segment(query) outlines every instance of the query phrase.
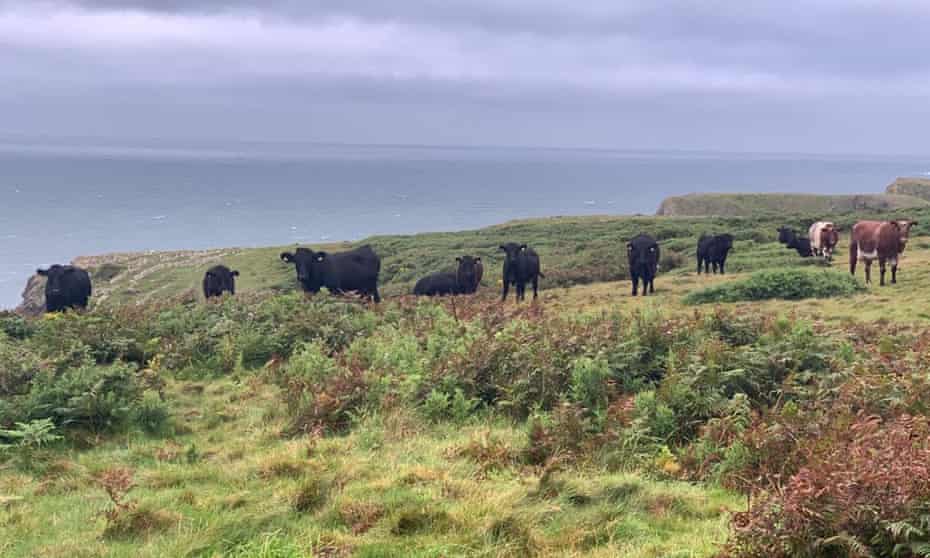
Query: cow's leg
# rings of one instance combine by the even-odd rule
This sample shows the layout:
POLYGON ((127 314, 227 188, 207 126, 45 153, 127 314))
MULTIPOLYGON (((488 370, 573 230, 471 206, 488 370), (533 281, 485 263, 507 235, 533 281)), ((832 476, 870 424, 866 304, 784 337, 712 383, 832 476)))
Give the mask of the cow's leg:
POLYGON ((891 259, 891 283, 896 285, 896 276, 898 265, 898 261, 896 256, 891 259))
POLYGON ((871 284, 871 269, 872 261, 868 259, 866 259, 865 261, 864 259, 865 265, 865 270, 866 284, 871 284))
POLYGON ((518 281, 516 285, 516 296, 518 301, 523 301, 525 298, 525 283, 518 281))
POLYGON ((720 274, 722 275, 725 273, 724 268, 725 264, 725 260, 721 260, 720 263, 720 274))
POLYGON ((539 275, 535 275, 532 282, 533 290, 533 298, 535 301, 538 297, 539 275))
POLYGON ((501 297, 502 302, 507 300, 506 299, 509 291, 509 281, 505 278, 503 282, 502 299, 501 297))
POLYGON ((638 277, 634 275, 634 276, 631 277, 632 281, 632 296, 637 296, 638 290, 638 277))
POLYGON ((650 285, 650 293, 654 294, 655 293, 654 284, 654 276, 652 276, 649 281, 650 285))
POLYGON ((702 271, 702 260, 699 258, 698 257, 697 264, 697 274, 700 275, 702 271))
POLYGON ((381 297, 379 292, 377 286, 373 286, 373 300, 376 304, 381 302, 381 297))
POLYGON ((884 286, 885 284, 886 264, 886 260, 882 258, 879 259, 880 275, 880 286, 884 286))

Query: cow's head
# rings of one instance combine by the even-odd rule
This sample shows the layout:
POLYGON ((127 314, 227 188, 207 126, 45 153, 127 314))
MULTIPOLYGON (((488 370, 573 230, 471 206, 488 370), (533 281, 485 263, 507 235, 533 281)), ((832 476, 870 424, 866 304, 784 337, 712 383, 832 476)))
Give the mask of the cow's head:
POLYGON ((37 269, 37 274, 47 278, 46 289, 46 296, 55 296, 63 293, 66 287, 69 276, 77 271, 77 268, 55 264, 46 269, 37 269))
POLYGON ((778 242, 786 244, 790 243, 794 239, 795 235, 794 231, 787 227, 782 226, 777 229, 778 235, 778 242))
POLYGON ((715 239, 719 244, 720 247, 728 251, 732 248, 734 239, 733 235, 727 233, 716 235, 715 239))
POLYGON ((479 268, 482 266, 480 257, 466 256, 455 258, 458 264, 456 274, 456 279, 458 284, 472 288, 476 287, 478 283, 479 268))
POLYGON ((329 256, 326 252, 315 252, 309 249, 300 247, 296 249, 294 253, 286 252, 280 254, 280 259, 285 262, 294 264, 296 269, 298 279, 304 289, 310 292, 318 292, 322 286, 323 282, 322 276, 323 268, 329 256))
POLYGON ((899 242, 899 253, 904 250, 909 239, 909 234, 912 227, 917 224, 917 221, 905 220, 900 220, 890 222, 894 225, 898 232, 899 242))
POLYGON ((654 241, 648 241, 645 239, 631 241, 627 243, 628 258, 630 267, 633 268, 646 265, 651 266, 657 264, 658 254, 658 244, 654 241))
POLYGON ((512 260, 516 258, 522 253, 526 252, 528 248, 527 244, 520 244, 512 242, 500 245, 499 249, 505 252, 507 261, 512 260))

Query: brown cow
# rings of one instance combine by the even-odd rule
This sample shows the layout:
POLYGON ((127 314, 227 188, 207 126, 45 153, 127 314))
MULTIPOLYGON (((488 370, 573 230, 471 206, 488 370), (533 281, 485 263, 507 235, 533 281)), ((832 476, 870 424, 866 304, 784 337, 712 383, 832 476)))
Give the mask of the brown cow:
POLYGON ((898 264, 898 257, 905 249, 911 227, 917 224, 917 221, 900 220, 898 221, 860 221, 853 227, 851 236, 849 253, 850 273, 854 275, 857 261, 861 260, 865 262, 866 283, 871 283, 870 270, 872 261, 878 259, 880 267, 880 285, 884 286, 886 263, 891 262, 891 284, 896 283, 896 275, 898 264))

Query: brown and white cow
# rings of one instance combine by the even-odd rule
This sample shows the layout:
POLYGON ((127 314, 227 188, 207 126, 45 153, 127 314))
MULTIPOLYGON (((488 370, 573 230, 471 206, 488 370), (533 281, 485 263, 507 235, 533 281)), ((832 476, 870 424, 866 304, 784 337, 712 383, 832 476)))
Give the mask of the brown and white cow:
POLYGON ((839 234, 838 229, 833 222, 825 221, 819 221, 812 224, 809 230, 809 237, 813 254, 823 256, 827 261, 832 260, 832 256, 839 239, 839 234))
POLYGON ((857 261, 861 260, 865 262, 866 283, 871 283, 870 274, 871 263, 875 260, 879 260, 880 270, 880 285, 884 285, 886 263, 891 263, 891 283, 896 283, 896 275, 899 256, 905 249, 911 227, 917 224, 917 221, 900 220, 898 221, 860 221, 853 227, 851 236, 849 253, 850 273, 854 275, 857 261))

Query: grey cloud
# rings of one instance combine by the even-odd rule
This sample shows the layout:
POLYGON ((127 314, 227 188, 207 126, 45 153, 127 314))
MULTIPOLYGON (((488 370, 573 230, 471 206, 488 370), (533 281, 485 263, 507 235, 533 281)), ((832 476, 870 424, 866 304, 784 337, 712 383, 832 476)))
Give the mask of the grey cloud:
POLYGON ((632 2, 593 0, 574 4, 555 0, 397 0, 38 0, 28 3, 0 0, 0 119, 17 130, 95 130, 98 134, 224 135, 346 141, 397 140, 414 142, 591 144, 660 147, 843 150, 887 151, 889 141, 909 151, 916 135, 896 129, 930 125, 923 99, 929 92, 930 5, 917 1, 849 2, 838 0, 755 2, 661 0, 632 2))

